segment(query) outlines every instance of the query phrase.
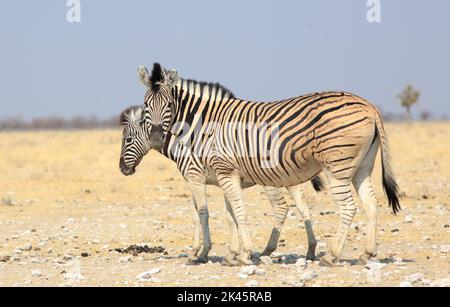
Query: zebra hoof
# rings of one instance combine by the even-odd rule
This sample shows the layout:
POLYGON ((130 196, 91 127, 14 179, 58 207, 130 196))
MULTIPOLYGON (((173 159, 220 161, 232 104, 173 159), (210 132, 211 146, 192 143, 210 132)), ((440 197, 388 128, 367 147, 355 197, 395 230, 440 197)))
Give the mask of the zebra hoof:
POLYGON ((308 251, 306 256, 306 260, 315 261, 316 259, 315 253, 313 252, 308 251))
POLYGON ((187 261, 187 264, 191 265, 195 265, 205 263, 208 261, 207 257, 204 257, 190 256, 187 261))
POLYGON ((377 255, 366 253, 368 252, 363 252, 365 253, 361 254, 358 260, 358 264, 361 265, 366 265, 370 259, 374 258, 377 255))
POLYGON ((333 267, 335 265, 333 260, 330 256, 326 255, 321 258, 320 259, 319 266, 326 267, 333 267))

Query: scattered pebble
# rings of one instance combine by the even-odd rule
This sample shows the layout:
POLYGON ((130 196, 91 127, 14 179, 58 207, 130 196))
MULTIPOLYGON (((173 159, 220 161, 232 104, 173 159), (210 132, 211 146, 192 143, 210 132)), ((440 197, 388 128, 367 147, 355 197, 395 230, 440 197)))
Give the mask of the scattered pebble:
POLYGON ((119 257, 119 262, 124 263, 128 262, 132 262, 132 256, 125 256, 120 258, 119 257))
POLYGON ((412 215, 409 214, 405 216, 404 221, 406 223, 411 223, 413 222, 413 218, 412 215))
POLYGON ((249 281, 244 285, 247 287, 257 287, 259 284, 259 282, 255 280, 251 280, 249 281))
POLYGON ((38 270, 33 270, 32 273, 32 277, 41 277, 42 275, 40 271, 38 270))
POLYGON ((241 268, 240 272, 247 275, 251 275, 255 274, 255 273, 258 268, 254 265, 249 265, 251 266, 246 266, 241 268))
POLYGON ((137 276, 137 279, 140 281, 148 281, 152 279, 153 275, 158 273, 162 270, 159 268, 156 268, 145 271, 141 273, 137 276))
POLYGON ((261 263, 265 265, 269 265, 273 264, 273 263, 272 259, 268 256, 264 256, 260 257, 260 259, 261 263))

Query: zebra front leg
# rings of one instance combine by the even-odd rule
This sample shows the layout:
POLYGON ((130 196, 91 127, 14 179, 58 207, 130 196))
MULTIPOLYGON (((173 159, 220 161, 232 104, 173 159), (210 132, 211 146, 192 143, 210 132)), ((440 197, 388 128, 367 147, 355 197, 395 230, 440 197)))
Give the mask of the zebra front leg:
POLYGON ((193 237, 193 249, 191 254, 188 259, 189 264, 190 263, 194 263, 197 261, 198 257, 198 253, 201 249, 202 245, 200 241, 201 233, 201 229, 199 216, 197 211, 197 207, 195 201, 193 201, 194 204, 193 221, 194 232, 193 237))
POLYGON ((251 258, 252 254, 252 243, 250 235, 248 228, 247 218, 242 198, 242 192, 240 178, 237 176, 218 174, 217 177, 219 185, 223 190, 232 210, 236 220, 238 232, 240 237, 242 241, 242 253, 236 258, 240 263, 247 264, 252 264, 251 258))
MULTIPOLYGON (((198 220, 201 227, 197 227, 194 231, 195 231, 194 238, 194 246, 196 243, 195 241, 197 237, 199 238, 197 244, 194 248, 192 256, 187 260, 191 263, 204 263, 208 261, 207 257, 210 250, 212 246, 210 237, 209 224, 208 222, 209 216, 206 197, 206 185, 202 183, 193 182, 189 182, 190 187, 192 192, 194 204, 198 215, 198 220), (202 241, 202 244, 199 242, 202 241), (200 235, 196 234, 200 233, 200 235)), ((195 220, 194 222, 194 228, 195 226, 195 220)))
POLYGON ((226 210, 227 212, 227 219, 229 224, 230 234, 230 240, 231 242, 229 246, 229 251, 228 255, 224 257, 222 265, 235 266, 239 263, 235 260, 240 251, 240 245, 239 235, 237 227, 237 222, 232 210, 231 206, 229 202, 225 196, 224 197, 226 210))
POLYGON ((317 243, 314 233, 311 219, 307 201, 301 188, 298 184, 297 186, 288 187, 287 189, 293 198, 297 208, 304 221, 308 242, 308 249, 306 257, 307 260, 316 260, 315 251, 317 243))
POLYGON ((283 191, 281 188, 271 187, 264 187, 264 188, 270 202, 275 215, 276 223, 272 230, 270 238, 264 251, 262 252, 261 256, 268 256, 277 249, 277 247, 281 233, 289 208, 287 203, 283 195, 283 191))

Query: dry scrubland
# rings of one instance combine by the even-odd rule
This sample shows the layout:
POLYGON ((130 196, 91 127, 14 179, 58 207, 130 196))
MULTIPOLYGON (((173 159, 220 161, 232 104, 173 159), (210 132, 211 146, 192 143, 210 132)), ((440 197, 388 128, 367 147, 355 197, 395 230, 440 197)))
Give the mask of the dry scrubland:
MULTIPOLYGON (((118 170, 121 130, 65 132, 34 132, 0 133, 0 286, 23 285, 97 285, 234 286, 247 285, 274 286, 290 285, 299 286, 356 286, 379 285, 397 286, 402 282, 406 285, 445 285, 450 275, 449 253, 450 174, 450 123, 387 124, 394 166, 403 196, 401 213, 395 217, 387 206, 381 187, 379 163, 373 176, 380 204, 379 229, 379 263, 373 263, 367 267, 356 265, 355 261, 365 245, 363 212, 359 210, 349 235, 341 266, 333 268, 321 268, 316 262, 308 263, 306 269, 302 264, 306 250, 306 236, 296 209, 291 210, 281 237, 282 243, 273 258, 273 264, 259 264, 257 274, 252 274, 253 268, 246 268, 248 274, 243 274, 240 267, 225 267, 220 265, 220 256, 224 255, 228 238, 228 227, 221 192, 216 188, 209 188, 210 223, 213 245, 209 263, 195 266, 185 265, 190 248, 192 232, 191 218, 193 210, 189 191, 174 164, 154 152, 147 156, 134 176, 124 178, 118 170), (165 248, 166 253, 142 253, 135 256, 109 251, 116 248, 127 248, 131 243, 165 248), (139 281, 137 276, 144 271, 154 271, 139 281)), ((334 234, 337 218, 331 196, 326 193, 316 194, 307 183, 304 189, 309 200, 316 233, 319 239, 318 253, 323 252, 334 234)), ((256 252, 262 250, 270 233, 273 217, 270 206, 260 187, 255 187, 244 192, 256 252)))

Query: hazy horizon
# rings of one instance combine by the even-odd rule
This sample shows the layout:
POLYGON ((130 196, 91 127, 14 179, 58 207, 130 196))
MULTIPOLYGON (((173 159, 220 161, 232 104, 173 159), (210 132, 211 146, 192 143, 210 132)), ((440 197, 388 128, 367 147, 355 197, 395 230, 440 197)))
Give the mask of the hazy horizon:
POLYGON ((329 0, 309 1, 229 1, 225 4, 203 0, 162 2, 138 1, 131 3, 121 2, 81 0, 81 23, 68 23, 66 1, 43 2, 19 0, 2 3, 0 18, 1 55, 0 59, 1 105, 0 119, 12 117, 30 118, 56 116, 68 118, 78 116, 105 118, 115 116, 128 106, 142 103, 145 89, 137 80, 136 69, 141 63, 151 69, 153 62, 158 62, 167 68, 176 68, 182 78, 193 78, 204 81, 219 82, 230 89, 240 98, 264 101, 271 101, 317 91, 334 90, 349 91, 368 99, 387 113, 402 113, 397 96, 408 83, 422 92, 419 104, 412 109, 414 116, 425 110, 431 112, 435 118, 450 117, 450 104, 444 92, 449 85, 450 21, 446 15, 450 10, 450 2, 442 0, 424 1, 381 1, 381 23, 368 23, 366 16, 368 10, 367 1, 350 0, 338 3, 329 0))

